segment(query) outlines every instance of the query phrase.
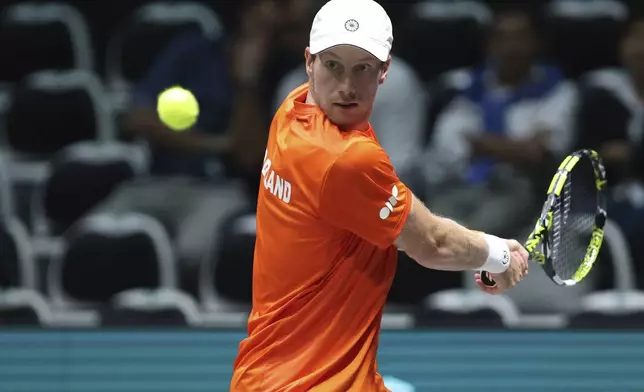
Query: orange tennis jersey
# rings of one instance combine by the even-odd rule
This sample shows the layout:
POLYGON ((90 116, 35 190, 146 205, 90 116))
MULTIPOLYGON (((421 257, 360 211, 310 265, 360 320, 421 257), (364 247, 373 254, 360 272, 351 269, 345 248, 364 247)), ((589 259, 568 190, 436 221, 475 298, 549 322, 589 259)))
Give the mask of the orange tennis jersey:
POLYGON ((378 143, 372 130, 342 132, 327 119, 320 108, 305 103, 308 88, 306 84, 292 92, 279 109, 272 123, 263 168, 257 208, 257 237, 254 258, 253 285, 253 308, 248 321, 248 337, 240 343, 230 391, 287 391, 360 392, 387 391, 375 366, 382 310, 396 270, 397 250, 392 245, 402 229, 411 205, 410 194, 397 177, 387 155, 378 143))

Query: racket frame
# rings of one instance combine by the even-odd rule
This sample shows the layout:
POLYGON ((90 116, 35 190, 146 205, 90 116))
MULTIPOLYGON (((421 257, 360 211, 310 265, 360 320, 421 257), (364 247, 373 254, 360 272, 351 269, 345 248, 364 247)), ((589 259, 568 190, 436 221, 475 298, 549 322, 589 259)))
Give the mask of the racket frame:
MULTIPOLYGON (((607 219, 606 172, 600 157, 596 151, 589 149, 581 149, 567 156, 561 163, 551 181, 546 194, 547 196, 540 215, 533 230, 528 237, 524 245, 529 254, 529 259, 540 264, 547 276, 556 284, 562 286, 574 286, 586 277, 596 261, 603 242, 605 224, 607 219), (588 159, 592 166, 594 174, 595 186, 597 193, 597 203, 593 228, 590 241, 587 247, 583 260, 571 278, 563 279, 555 272, 550 251, 551 231, 553 223, 555 210, 562 201, 562 192, 570 174, 578 162, 583 159, 588 159)), ((487 272, 481 271, 482 282, 488 286, 496 285, 487 272)))

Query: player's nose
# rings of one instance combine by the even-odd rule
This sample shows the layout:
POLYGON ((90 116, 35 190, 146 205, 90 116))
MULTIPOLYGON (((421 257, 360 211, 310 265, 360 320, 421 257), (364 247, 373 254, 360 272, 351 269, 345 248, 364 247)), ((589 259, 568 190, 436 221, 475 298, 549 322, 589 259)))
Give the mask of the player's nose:
POLYGON ((347 102, 351 102, 356 100, 356 93, 354 89, 346 88, 344 89, 339 91, 340 98, 344 101, 347 102))

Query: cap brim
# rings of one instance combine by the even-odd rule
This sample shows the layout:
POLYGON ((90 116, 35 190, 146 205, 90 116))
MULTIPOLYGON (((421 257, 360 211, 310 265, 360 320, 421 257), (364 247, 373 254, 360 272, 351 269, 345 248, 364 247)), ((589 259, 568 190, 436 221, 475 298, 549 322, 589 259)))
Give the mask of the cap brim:
POLYGON ((347 34, 347 35, 319 38, 311 40, 309 49, 311 54, 316 54, 336 46, 343 45, 348 45, 357 47, 366 51, 382 62, 387 62, 389 55, 389 49, 379 43, 367 38, 351 34, 347 34))

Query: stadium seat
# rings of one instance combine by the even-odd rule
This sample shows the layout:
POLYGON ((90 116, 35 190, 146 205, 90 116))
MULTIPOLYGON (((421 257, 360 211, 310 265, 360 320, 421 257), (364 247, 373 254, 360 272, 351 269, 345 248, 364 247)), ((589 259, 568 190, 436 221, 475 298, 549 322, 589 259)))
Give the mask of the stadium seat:
POLYGON ((35 158, 46 157, 77 141, 97 139, 103 141, 113 140, 115 136, 115 129, 101 81, 92 72, 76 71, 42 71, 29 75, 21 86, 17 88, 6 115, 6 139, 14 154, 21 158, 35 158))
POLYGON ((219 241, 219 248, 213 259, 202 265, 201 297, 206 305, 213 303, 221 304, 226 302, 235 308, 239 306, 242 308, 252 300, 252 274, 254 251, 256 235, 256 214, 244 211, 232 215, 223 223, 219 241))
POLYGON ((201 318, 198 307, 193 298, 181 291, 164 288, 165 289, 133 289, 116 294, 101 314, 102 326, 186 326, 199 327, 201 318))
POLYGON ((49 177, 34 191, 32 203, 33 231, 38 235, 59 235, 92 208, 107 197, 120 185, 127 181, 147 174, 149 165, 147 151, 138 145, 118 142, 79 142, 65 148, 54 156, 50 163, 49 177))
POLYGON ((507 297, 503 295, 489 295, 476 290, 458 290, 445 290, 431 295, 426 299, 423 310, 417 315, 417 325, 422 327, 451 328, 487 328, 514 327, 520 322, 520 312, 514 303, 507 297))
POLYGON ((195 2, 182 2, 178 3, 162 2, 153 2, 144 5, 135 10, 130 20, 125 27, 118 31, 113 35, 108 43, 106 58, 106 77, 108 86, 113 96, 114 105, 119 109, 127 105, 131 84, 141 79, 153 63, 164 47, 176 34, 187 28, 197 28, 205 35, 216 39, 223 33, 223 27, 218 17, 208 6, 195 2))
POLYGON ((51 310, 48 305, 47 301, 36 291, 27 289, 12 289, 5 291, 0 291, 0 325, 7 326, 47 326, 51 324, 53 319, 51 310))
POLYGON ((482 53, 484 28, 491 22, 492 16, 491 10, 483 3, 475 1, 438 1, 426 0, 412 6, 410 15, 401 27, 399 44, 395 45, 395 49, 398 55, 406 60, 413 66, 426 82, 443 73, 453 69, 473 65, 481 59, 482 53))
POLYGON ((618 42, 625 22, 628 17, 628 8, 620 2, 615 0, 553 0, 546 6, 546 21, 545 26, 548 45, 551 57, 560 64, 569 77, 577 77, 590 70, 603 67, 617 65, 618 42))
POLYGON ((574 329, 636 329, 640 330, 644 329, 644 292, 632 290, 609 290, 607 291, 595 292, 584 297, 580 302, 579 311, 572 315, 569 320, 568 327, 574 329))
POLYGON ((94 60, 89 29, 81 13, 70 5, 58 2, 40 3, 31 2, 15 4, 5 8, 0 20, 0 52, 10 55, 11 61, 0 61, 0 82, 16 83, 30 73, 45 69, 80 69, 90 71, 94 69, 94 60))
POLYGON ((0 218, 7 217, 11 217, 16 214, 13 184, 8 168, 5 161, 8 158, 0 152, 0 218))
POLYGON ((37 288, 37 277, 36 266, 29 236, 27 230, 21 221, 14 217, 5 217, 0 220, 0 288, 24 288, 33 290, 37 288))
POLYGON ((177 288, 174 255, 167 233, 159 222, 150 216, 135 213, 125 214, 112 214, 106 213, 89 215, 78 222, 65 233, 63 251, 50 262, 47 276, 50 297, 56 309, 75 308, 79 309, 92 308, 105 303, 116 294, 129 289, 140 288, 177 288))

